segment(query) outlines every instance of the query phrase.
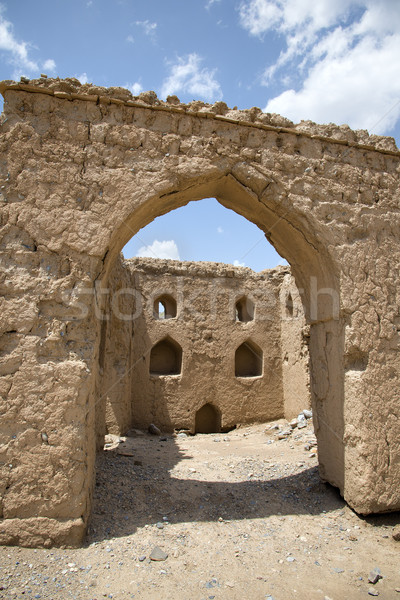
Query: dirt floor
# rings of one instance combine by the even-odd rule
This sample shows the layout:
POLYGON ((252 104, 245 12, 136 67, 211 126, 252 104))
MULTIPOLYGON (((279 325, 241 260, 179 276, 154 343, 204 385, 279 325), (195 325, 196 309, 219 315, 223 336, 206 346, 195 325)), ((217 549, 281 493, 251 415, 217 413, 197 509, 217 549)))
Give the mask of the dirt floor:
POLYGON ((393 527, 400 522, 400 513, 363 518, 356 515, 344 502, 334 488, 321 482, 318 475, 315 441, 310 420, 302 430, 295 428, 287 438, 281 432, 291 430, 286 421, 240 428, 224 434, 156 436, 134 431, 126 438, 109 438, 105 451, 98 455, 94 510, 87 541, 82 549, 41 550, 0 547, 0 599, 93 599, 216 600, 289 600, 346 600, 378 596, 383 599, 400 598, 400 543, 392 538, 393 527), (367 580, 374 569, 379 569, 381 578, 374 584, 367 580), (151 560, 150 556, 158 546, 163 560, 151 560))

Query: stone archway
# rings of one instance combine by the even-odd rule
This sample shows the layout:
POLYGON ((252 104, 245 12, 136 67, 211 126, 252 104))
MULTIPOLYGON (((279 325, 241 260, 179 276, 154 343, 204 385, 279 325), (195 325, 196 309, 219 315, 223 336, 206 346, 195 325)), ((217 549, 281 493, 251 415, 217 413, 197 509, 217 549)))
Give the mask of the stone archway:
POLYGON ((101 381, 108 317, 114 301, 107 296, 107 283, 120 251, 131 236, 157 216, 194 200, 212 196, 259 226, 279 252, 288 260, 300 291, 310 327, 311 381, 321 477, 338 487, 351 507, 362 513, 399 509, 398 401, 397 390, 399 369, 398 334, 400 319, 396 290, 400 279, 398 153, 386 138, 369 137, 343 128, 282 124, 257 110, 231 112, 223 103, 179 105, 161 102, 149 93, 134 99, 127 90, 80 86, 76 80, 40 80, 23 85, 4 81, 0 88, 6 100, 2 127, 2 254, 5 268, 2 341, 2 427, 11 434, 0 451, 2 467, 0 542, 25 544, 78 543, 87 527, 94 473, 95 431, 101 440, 105 402, 101 381))

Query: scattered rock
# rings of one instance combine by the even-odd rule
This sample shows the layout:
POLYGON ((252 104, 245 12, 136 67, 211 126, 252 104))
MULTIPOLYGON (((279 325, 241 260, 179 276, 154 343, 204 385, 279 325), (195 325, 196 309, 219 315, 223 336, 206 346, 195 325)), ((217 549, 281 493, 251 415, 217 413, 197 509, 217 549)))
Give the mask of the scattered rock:
POLYGON ((161 432, 159 428, 153 424, 150 424, 148 428, 148 432, 153 435, 160 436, 161 434, 161 432))
POLYGON ((163 551, 162 549, 157 546, 155 546, 152 551, 149 558, 153 561, 164 561, 168 558, 168 554, 163 551))
POLYGON ((400 524, 399 524, 395 526, 392 533, 392 536, 395 541, 400 541, 400 524))
POLYGON ((377 590, 373 588, 369 588, 368 590, 368 594, 372 596, 378 596, 379 594, 378 590, 377 590))
POLYGON ((127 434, 128 437, 140 436, 144 436, 146 434, 142 431, 137 429, 131 429, 127 434))
POLYGON ((382 578, 381 572, 379 568, 377 567, 375 567, 369 574, 368 578, 368 582, 374 584, 376 584, 380 578, 382 578))
POLYGON ((306 409, 305 408, 302 412, 302 413, 306 418, 307 419, 313 418, 312 417, 312 410, 306 409))
POLYGON ((280 440, 285 439, 292 434, 291 430, 282 430, 278 435, 278 439, 280 440))
POLYGON ((125 450, 118 449, 117 454, 121 456, 130 457, 134 457, 134 453, 129 451, 125 450))

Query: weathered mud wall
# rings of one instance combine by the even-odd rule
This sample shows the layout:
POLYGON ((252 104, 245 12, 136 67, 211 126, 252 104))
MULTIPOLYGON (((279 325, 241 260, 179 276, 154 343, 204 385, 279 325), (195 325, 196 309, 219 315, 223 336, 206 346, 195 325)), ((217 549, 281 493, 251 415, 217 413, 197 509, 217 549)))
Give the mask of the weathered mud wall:
POLYGON ((105 399, 99 395, 101 320, 95 315, 119 252, 131 236, 157 216, 193 200, 212 197, 257 224, 289 263, 302 296, 310 332, 310 380, 321 476, 337 486, 353 508, 363 513, 400 509, 399 403, 398 398, 399 372, 400 195, 399 190, 400 154, 393 141, 340 127, 302 123, 298 125, 256 109, 244 111, 229 110, 223 103, 180 105, 175 97, 162 104, 151 92, 134 99, 127 90, 81 86, 77 80, 40 80, 28 84, 2 83, 0 89, 5 98, 0 137, 1 248, 2 252, 1 428, 3 439, 0 449, 1 510, 0 543, 75 543, 83 535, 90 510, 94 471, 96 414, 105 414, 105 399))
POLYGON ((110 275, 108 288, 104 291, 105 301, 103 310, 101 314, 102 322, 99 356, 99 386, 97 397, 102 410, 98 410, 96 427, 98 448, 104 445, 104 435, 107 433, 124 434, 132 424, 132 371, 135 367, 134 362, 134 349, 136 341, 133 334, 135 320, 140 314, 140 303, 138 307, 136 290, 132 286, 132 277, 125 261, 120 258, 116 262, 110 275))
POLYGON ((309 370, 309 357, 308 344, 310 332, 309 327, 305 322, 303 306, 301 296, 290 274, 286 272, 283 276, 279 292, 279 300, 281 324, 281 335, 280 340, 281 346, 284 416, 289 420, 297 416, 303 408, 308 408, 310 393, 309 370))

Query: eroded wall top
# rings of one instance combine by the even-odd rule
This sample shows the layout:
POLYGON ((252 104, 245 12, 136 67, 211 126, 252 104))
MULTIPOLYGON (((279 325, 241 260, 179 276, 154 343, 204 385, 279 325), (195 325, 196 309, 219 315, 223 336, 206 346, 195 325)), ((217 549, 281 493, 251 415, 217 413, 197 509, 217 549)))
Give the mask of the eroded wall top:
POLYGON ((21 76, 20 83, 10 80, 0 81, 0 93, 4 94, 8 90, 20 90, 35 93, 49 94, 61 99, 72 100, 78 99, 96 103, 123 105, 134 107, 150 107, 155 110, 161 110, 179 113, 186 113, 206 118, 210 117, 217 118, 233 123, 251 125, 257 127, 301 135, 313 138, 332 141, 351 146, 357 146, 367 149, 371 147, 386 152, 400 154, 393 137, 370 135, 367 130, 352 130, 347 124, 337 125, 333 123, 325 124, 317 124, 309 120, 303 121, 297 124, 282 116, 274 113, 265 113, 258 107, 240 110, 236 108, 229 108, 225 102, 219 101, 212 104, 197 100, 189 103, 181 103, 178 97, 174 95, 167 97, 166 102, 159 99, 154 91, 147 91, 135 96, 127 89, 120 87, 112 87, 106 88, 89 83, 83 84, 76 78, 57 79, 43 77, 31 80, 21 76))

